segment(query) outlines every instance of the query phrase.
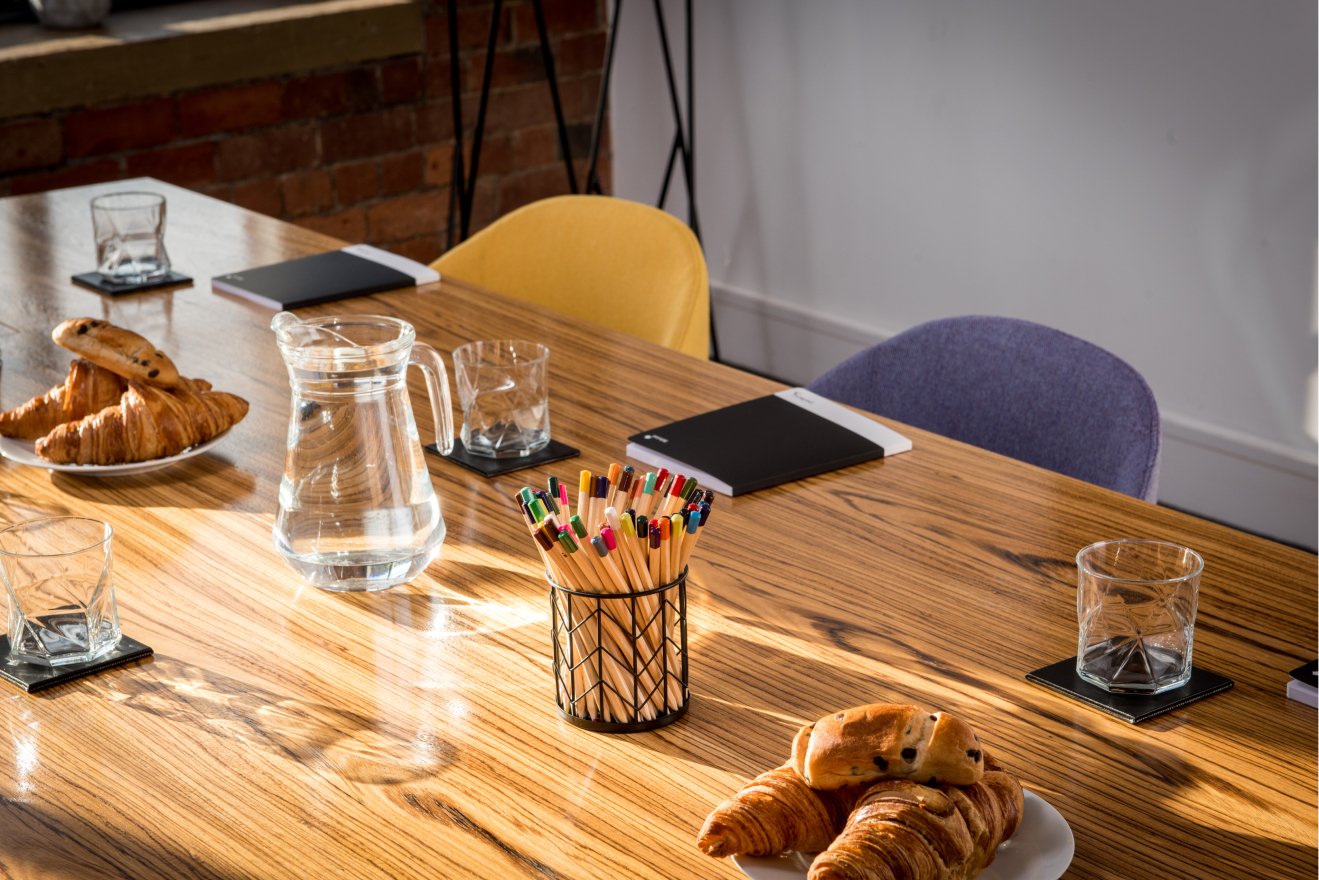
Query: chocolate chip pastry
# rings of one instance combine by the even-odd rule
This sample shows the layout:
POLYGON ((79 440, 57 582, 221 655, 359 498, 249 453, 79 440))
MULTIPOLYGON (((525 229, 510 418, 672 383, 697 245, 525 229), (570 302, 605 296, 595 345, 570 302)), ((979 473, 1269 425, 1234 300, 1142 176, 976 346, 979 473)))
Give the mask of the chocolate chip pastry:
POLYGON ((143 337, 136 333, 93 318, 78 318, 62 322, 52 333, 52 338, 59 345, 127 379, 137 379, 143 383, 163 388, 174 388, 179 382, 179 373, 173 362, 143 337))
POLYGON ((901 704, 870 704, 835 713, 801 729, 794 740, 792 764, 813 789, 830 789, 888 779, 908 779, 934 784, 969 785, 979 780, 983 771, 982 750, 972 727, 953 715, 901 704))

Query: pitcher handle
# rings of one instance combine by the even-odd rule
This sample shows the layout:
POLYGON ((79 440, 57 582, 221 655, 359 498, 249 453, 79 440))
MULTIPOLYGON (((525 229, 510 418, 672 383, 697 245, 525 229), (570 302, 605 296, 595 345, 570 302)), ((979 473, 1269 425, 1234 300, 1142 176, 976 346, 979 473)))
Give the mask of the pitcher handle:
POLYGON ((408 365, 418 366, 424 374, 431 403, 435 424, 435 443, 441 454, 447 456, 452 453, 454 442, 451 400, 446 368, 439 354, 433 347, 419 341, 414 343, 408 365))

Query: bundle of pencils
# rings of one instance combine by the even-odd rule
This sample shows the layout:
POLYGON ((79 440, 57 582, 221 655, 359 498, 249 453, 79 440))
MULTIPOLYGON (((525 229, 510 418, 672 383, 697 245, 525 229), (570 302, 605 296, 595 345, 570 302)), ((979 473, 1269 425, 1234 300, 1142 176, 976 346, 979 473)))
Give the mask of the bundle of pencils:
POLYGON ((661 470, 641 477, 632 467, 613 464, 605 476, 581 471, 574 513, 567 485, 551 476, 547 490, 522 489, 515 498, 551 576, 560 587, 596 596, 589 598, 554 591, 555 611, 569 637, 559 678, 568 689, 572 714, 597 720, 628 722, 651 719, 681 707, 686 696, 679 670, 679 647, 667 633, 677 618, 667 591, 644 593, 677 584, 709 517, 714 492, 700 489, 695 480, 661 470))

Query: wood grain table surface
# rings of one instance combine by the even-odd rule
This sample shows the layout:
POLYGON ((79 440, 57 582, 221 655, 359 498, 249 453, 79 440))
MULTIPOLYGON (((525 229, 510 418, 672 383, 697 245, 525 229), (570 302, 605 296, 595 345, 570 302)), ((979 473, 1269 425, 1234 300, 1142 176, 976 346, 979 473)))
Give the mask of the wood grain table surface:
MULTIPOLYGON (((331 249, 342 242, 149 179, 0 200, 0 408, 9 409, 63 381, 70 357, 48 333, 63 319, 91 315, 139 331, 172 357, 183 372, 250 400, 250 415, 212 451, 155 474, 99 480, 0 462, 0 524, 58 512, 101 517, 115 526, 115 585, 124 632, 154 647, 154 659, 30 696, 0 685, 0 878, 632 878, 741 876, 732 863, 704 857, 693 842, 706 813, 751 777, 785 761, 796 726, 842 708, 881 700, 956 712, 1074 829, 1077 850, 1068 878, 1315 877, 1316 866, 1316 712, 1284 697, 1288 671, 1315 656, 1317 557, 913 429, 913 452, 729 500, 721 496, 691 566, 691 712, 660 731, 618 737, 581 731, 557 718, 553 701, 548 593, 538 558, 509 498, 520 487, 622 461, 627 434, 782 387, 452 280, 307 310, 405 317, 442 353, 474 338, 523 337, 549 345, 553 436, 582 449, 582 458, 488 480, 432 456, 429 467, 449 530, 441 558, 413 583, 378 594, 328 594, 303 585, 270 546, 290 403, 286 374, 268 325, 273 312, 211 291, 210 276, 331 249), (1129 535, 1188 544, 1205 557, 1194 659, 1237 682, 1233 690, 1135 727, 1025 682, 1024 673, 1076 653, 1075 552, 1094 541, 1129 535), (89 197, 136 187, 168 195, 168 250, 196 285, 112 299, 72 285, 69 275, 94 268, 89 197)), ((424 440, 431 436, 429 404, 415 375, 412 398, 424 440)))

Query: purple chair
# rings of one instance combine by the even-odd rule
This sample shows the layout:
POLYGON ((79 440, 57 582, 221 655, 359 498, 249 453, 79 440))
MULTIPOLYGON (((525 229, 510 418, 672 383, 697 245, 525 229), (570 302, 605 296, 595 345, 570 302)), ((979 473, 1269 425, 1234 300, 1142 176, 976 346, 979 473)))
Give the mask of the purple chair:
POLYGON ((1039 324, 1003 317, 969 316, 934 321, 914 327, 839 364, 807 387, 825 397, 998 453, 1152 502, 1156 500, 1161 447, 1160 417, 1153 393, 1141 375, 1118 357, 1086 341, 1039 324))

